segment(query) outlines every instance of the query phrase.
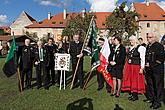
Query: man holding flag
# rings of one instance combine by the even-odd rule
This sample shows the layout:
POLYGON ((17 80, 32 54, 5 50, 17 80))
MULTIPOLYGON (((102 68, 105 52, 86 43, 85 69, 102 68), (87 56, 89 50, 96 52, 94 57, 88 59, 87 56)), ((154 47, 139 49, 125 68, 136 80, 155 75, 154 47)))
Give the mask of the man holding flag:
POLYGON ((82 52, 81 50, 83 46, 83 44, 79 39, 79 34, 75 34, 73 37, 73 42, 70 43, 70 47, 69 52, 72 58, 72 63, 73 79, 73 85, 75 85, 75 87, 80 86, 80 88, 83 88, 83 76, 84 78, 83 69, 83 53, 80 52, 82 52))
MULTIPOLYGON (((106 73, 102 71, 106 69, 103 66, 102 68, 103 64, 104 63, 100 63, 99 58, 99 49, 98 45, 96 41, 97 34, 96 33, 96 25, 94 19, 94 17, 92 17, 89 27, 88 32, 86 38, 84 42, 85 46, 84 44, 84 48, 83 50, 88 52, 89 54, 89 56, 90 54, 92 58, 92 62, 91 60, 92 64, 91 71, 86 82, 84 86, 84 90, 86 85, 87 85, 88 79, 89 79, 91 74, 94 68, 95 69, 97 66, 96 73, 97 71, 98 86, 98 90, 101 90, 102 89, 104 85, 103 86, 104 80, 105 79, 103 78, 107 79, 106 75, 107 77, 107 75, 104 74, 104 75, 102 73, 106 73), (104 78, 102 77, 104 76, 104 78)), ((101 37, 99 41, 103 43, 100 44, 100 48, 101 46, 102 48, 103 44, 105 45, 104 41, 103 37, 102 39, 101 37)), ((107 54, 107 60, 110 53, 110 48, 105 48, 108 49, 103 51, 109 52, 105 54, 107 54)), ((110 90, 110 86, 109 88, 107 84, 107 91, 109 94, 110 90)), ((106 46, 109 46, 109 45, 108 41, 108 39, 106 43, 107 45, 106 46)), ((110 78, 109 77, 108 75, 108 80, 109 79, 112 79, 110 78)), ((112 86, 111 82, 110 85, 112 86)), ((107 61, 108 63, 108 60, 107 61)), ((106 81, 107 83, 107 80, 106 81)))
MULTIPOLYGON (((97 70, 96 71, 97 75, 98 87, 97 91, 98 89, 98 91, 102 89, 104 86, 104 78, 102 74, 97 70)), ((98 46, 100 52, 102 48, 105 42, 104 38, 99 38, 98 40, 98 44, 99 48, 98 46)), ((111 91, 111 89, 108 83, 106 83, 106 87, 107 93, 110 93, 111 91)), ((107 54, 111 53, 110 52, 108 48, 107 50, 107 54)), ((99 63, 102 64, 102 63, 103 62, 99 63)), ((101 54, 102 53, 100 53, 100 54, 101 54)))

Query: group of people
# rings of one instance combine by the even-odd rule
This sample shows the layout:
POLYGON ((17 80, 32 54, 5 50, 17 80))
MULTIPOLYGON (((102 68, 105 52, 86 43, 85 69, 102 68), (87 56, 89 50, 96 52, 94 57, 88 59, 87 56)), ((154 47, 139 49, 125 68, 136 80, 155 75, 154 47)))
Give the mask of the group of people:
MULTIPOLYGON (((138 94, 145 94, 146 98, 145 102, 152 103, 150 107, 154 109, 161 107, 161 102, 163 99, 164 77, 164 62, 165 56, 164 49, 163 45, 157 42, 157 35, 153 32, 149 32, 147 38, 148 44, 143 43, 141 38, 137 39, 134 35, 129 38, 130 45, 126 48, 122 43, 122 39, 114 36, 109 40, 110 50, 109 60, 107 68, 108 73, 112 76, 113 87, 110 87, 108 83, 106 83, 106 87, 107 93, 111 93, 111 96, 120 97, 120 91, 124 91, 128 92, 130 96, 128 98, 129 101, 134 101, 138 100, 138 94)), ((37 47, 30 46, 30 40, 28 39, 25 40, 25 45, 18 49, 18 59, 20 66, 21 80, 21 84, 23 89, 25 88, 24 81, 27 89, 31 88, 32 73, 33 65, 36 67, 37 89, 43 87, 48 90, 51 82, 53 86, 56 82, 54 64, 55 66, 54 58, 54 54, 59 52, 60 53, 68 53, 71 55, 72 63, 72 71, 74 75, 74 73, 79 59, 79 64, 76 76, 73 84, 78 87, 83 88, 84 79, 83 66, 83 56, 86 54, 82 51, 83 43, 79 39, 79 35, 77 34, 73 36, 73 42, 61 42, 58 46, 53 43, 53 39, 51 38, 48 39, 48 43, 44 44, 40 41, 37 42, 37 47), (43 81, 41 77, 43 73, 43 81), (24 80, 25 74, 26 76, 26 80, 24 80)), ((97 91, 100 91, 104 86, 105 81, 103 75, 96 70, 98 85, 97 91)), ((104 44, 104 38, 100 38, 96 41, 98 42, 98 46, 99 52, 104 44)), ((56 77, 59 84, 59 73, 56 77)))
MULTIPOLYGON (((163 101, 164 77, 164 68, 165 50, 162 44, 159 43, 156 35, 154 32, 150 32, 149 34, 148 32, 147 38, 148 44, 143 43, 143 39, 132 36, 129 39, 130 44, 128 47, 124 47, 122 43, 122 39, 118 37, 111 37, 110 42, 110 48, 111 52, 109 56, 109 63, 107 67, 107 70, 111 76, 112 77, 113 87, 110 87, 107 83, 106 86, 107 93, 108 93, 112 92, 111 96, 120 97, 120 91, 127 92, 129 93, 128 101, 134 101, 138 100, 138 94, 145 94, 146 98, 142 101, 149 103, 152 103, 150 107, 151 108, 156 109, 161 107, 161 101, 163 101)), ((101 90, 104 86, 104 80, 102 75, 97 71, 98 88, 97 91, 101 90)), ((101 48, 104 43, 104 39, 99 37, 98 42, 98 43, 101 48)))
POLYGON ((61 42, 56 45, 53 38, 48 38, 48 42, 44 44, 43 43, 42 41, 38 41, 37 44, 37 46, 34 46, 30 45, 30 39, 25 39, 25 43, 23 46, 19 46, 18 48, 17 55, 17 61, 19 66, 21 83, 19 83, 20 90, 28 89, 32 88, 32 79, 33 65, 35 68, 36 75, 37 89, 39 89, 43 86, 44 88, 48 90, 50 85, 52 84, 53 85, 57 82, 59 85, 60 83, 60 74, 57 70, 57 74, 55 74, 55 68, 54 70, 55 62, 55 53, 68 53, 68 51, 69 43, 66 41, 63 42, 64 45, 63 46, 61 42), (26 80, 24 79, 25 77, 26 75, 26 80), (65 46, 65 48, 63 47, 65 46), (24 83, 25 81, 25 85, 24 83))

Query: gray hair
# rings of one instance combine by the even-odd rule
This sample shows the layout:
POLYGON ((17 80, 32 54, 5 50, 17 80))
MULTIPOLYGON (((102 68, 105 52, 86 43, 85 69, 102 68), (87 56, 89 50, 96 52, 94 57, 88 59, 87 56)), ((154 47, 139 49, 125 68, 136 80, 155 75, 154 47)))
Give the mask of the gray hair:
POLYGON ((135 36, 133 35, 129 37, 129 40, 133 40, 137 43, 139 43, 138 38, 135 36))

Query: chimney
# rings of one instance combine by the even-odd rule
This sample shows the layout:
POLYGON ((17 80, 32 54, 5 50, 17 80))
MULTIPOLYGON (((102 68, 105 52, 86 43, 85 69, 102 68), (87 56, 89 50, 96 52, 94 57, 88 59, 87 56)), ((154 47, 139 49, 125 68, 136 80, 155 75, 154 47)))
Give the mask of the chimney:
POLYGON ((86 9, 84 7, 82 10, 82 17, 84 18, 85 17, 86 9))
POLYGON ((48 12, 48 20, 52 19, 51 18, 51 12, 48 12))
POLYGON ((149 0, 146 0, 146 6, 149 6, 149 0))
POLYGON ((64 9, 63 14, 63 18, 65 21, 66 17, 66 9, 64 9))

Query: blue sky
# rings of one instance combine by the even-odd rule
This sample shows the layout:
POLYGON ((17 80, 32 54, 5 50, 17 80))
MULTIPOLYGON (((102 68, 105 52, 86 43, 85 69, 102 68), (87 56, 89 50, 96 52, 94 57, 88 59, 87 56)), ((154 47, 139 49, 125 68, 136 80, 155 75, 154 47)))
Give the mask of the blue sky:
MULTIPOLYGON (((55 14, 63 11, 64 8, 66 8, 68 12, 77 11, 75 12, 80 11, 84 8, 85 8, 88 10, 92 9, 96 11, 109 11, 113 10, 114 6, 114 1, 117 1, 117 0, 1 0, 0 7, 0 26, 8 24, 8 25, 12 23, 19 15, 22 11, 25 11, 31 16, 38 21, 45 19, 47 17, 47 13, 50 12, 51 12, 53 16, 55 14), (109 1, 109 5, 108 3, 109 1)), ((124 0, 126 1, 129 3, 133 1, 136 2, 143 2, 144 0, 124 0)), ((162 6, 165 5, 165 0, 157 0, 158 2, 162 4, 162 6)), ((118 0, 118 3, 118 4, 122 2, 123 0, 118 0)))

